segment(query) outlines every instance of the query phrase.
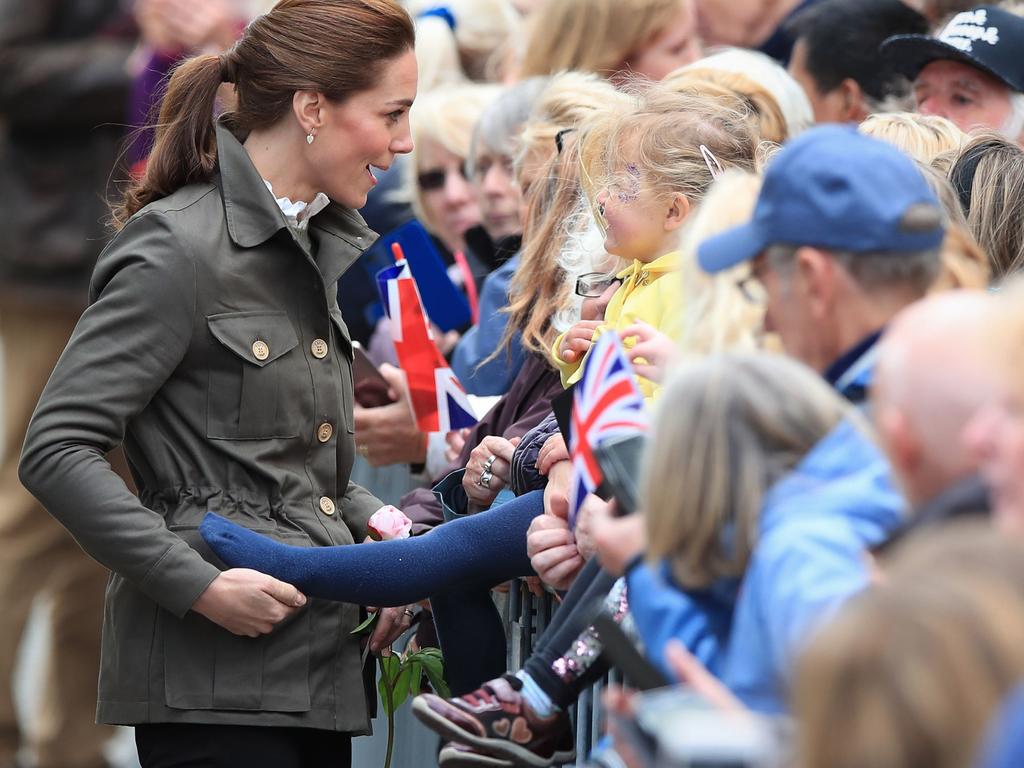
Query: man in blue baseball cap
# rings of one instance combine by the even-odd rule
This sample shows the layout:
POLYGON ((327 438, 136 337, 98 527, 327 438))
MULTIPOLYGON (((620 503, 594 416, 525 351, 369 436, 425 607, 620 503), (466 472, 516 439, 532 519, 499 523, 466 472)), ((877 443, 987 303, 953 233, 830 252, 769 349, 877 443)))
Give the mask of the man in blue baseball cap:
POLYGON ((761 283, 766 295, 765 330, 777 332, 787 352, 819 372, 843 394, 856 403, 862 402, 869 386, 877 342, 886 324, 897 312, 923 296, 939 272, 944 226, 939 202, 912 160, 893 146, 860 134, 848 126, 824 126, 812 129, 786 145, 769 166, 751 221, 703 242, 697 252, 702 269, 715 273, 749 261, 751 275, 761 283))

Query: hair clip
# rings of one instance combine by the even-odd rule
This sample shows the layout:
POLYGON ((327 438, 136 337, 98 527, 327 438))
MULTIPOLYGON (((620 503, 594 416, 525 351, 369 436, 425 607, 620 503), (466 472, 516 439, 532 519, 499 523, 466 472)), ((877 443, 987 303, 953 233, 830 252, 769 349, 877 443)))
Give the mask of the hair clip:
POLYGON ((699 148, 701 154, 713 179, 717 179, 725 170, 717 158, 705 145, 701 144, 699 148))

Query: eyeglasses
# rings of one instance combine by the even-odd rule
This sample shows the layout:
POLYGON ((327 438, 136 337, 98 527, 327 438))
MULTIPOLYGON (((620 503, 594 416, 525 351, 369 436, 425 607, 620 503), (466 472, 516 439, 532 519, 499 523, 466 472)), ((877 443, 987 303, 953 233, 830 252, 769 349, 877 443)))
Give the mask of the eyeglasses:
POLYGON ((608 288, 614 284, 621 284, 621 278, 602 272, 594 272, 584 274, 577 278, 575 286, 575 294, 587 298, 600 298, 608 288))

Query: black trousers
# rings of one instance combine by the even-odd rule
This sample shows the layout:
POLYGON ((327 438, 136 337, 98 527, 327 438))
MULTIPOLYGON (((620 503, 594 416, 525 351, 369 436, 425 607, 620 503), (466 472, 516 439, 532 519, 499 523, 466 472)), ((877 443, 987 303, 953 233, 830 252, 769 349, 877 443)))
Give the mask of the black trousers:
POLYGON ((351 737, 346 734, 314 729, 223 725, 181 724, 149 724, 136 726, 135 739, 142 768, 272 768, 351 768, 351 737))

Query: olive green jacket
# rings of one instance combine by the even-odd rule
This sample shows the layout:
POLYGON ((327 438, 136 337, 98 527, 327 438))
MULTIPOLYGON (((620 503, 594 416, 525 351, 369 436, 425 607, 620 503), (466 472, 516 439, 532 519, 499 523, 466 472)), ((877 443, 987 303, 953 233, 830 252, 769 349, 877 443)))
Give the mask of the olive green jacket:
POLYGON ((361 733, 370 728, 357 643, 349 634, 357 623, 358 607, 314 600, 268 635, 255 639, 232 635, 189 609, 222 567, 196 532, 207 509, 287 543, 305 546, 348 544, 364 540, 368 518, 382 503, 349 480, 353 457, 352 347, 336 299, 336 281, 375 238, 358 214, 333 203, 310 220, 310 251, 300 245, 241 144, 222 124, 217 130, 220 175, 210 183, 188 186, 138 211, 100 256, 92 279, 90 302, 42 395, 28 431, 20 469, 23 483, 72 534, 86 551, 111 570, 104 621, 98 716, 105 723, 179 722, 298 726, 361 733), (108 465, 104 454, 122 442, 140 493, 137 499, 108 465))

